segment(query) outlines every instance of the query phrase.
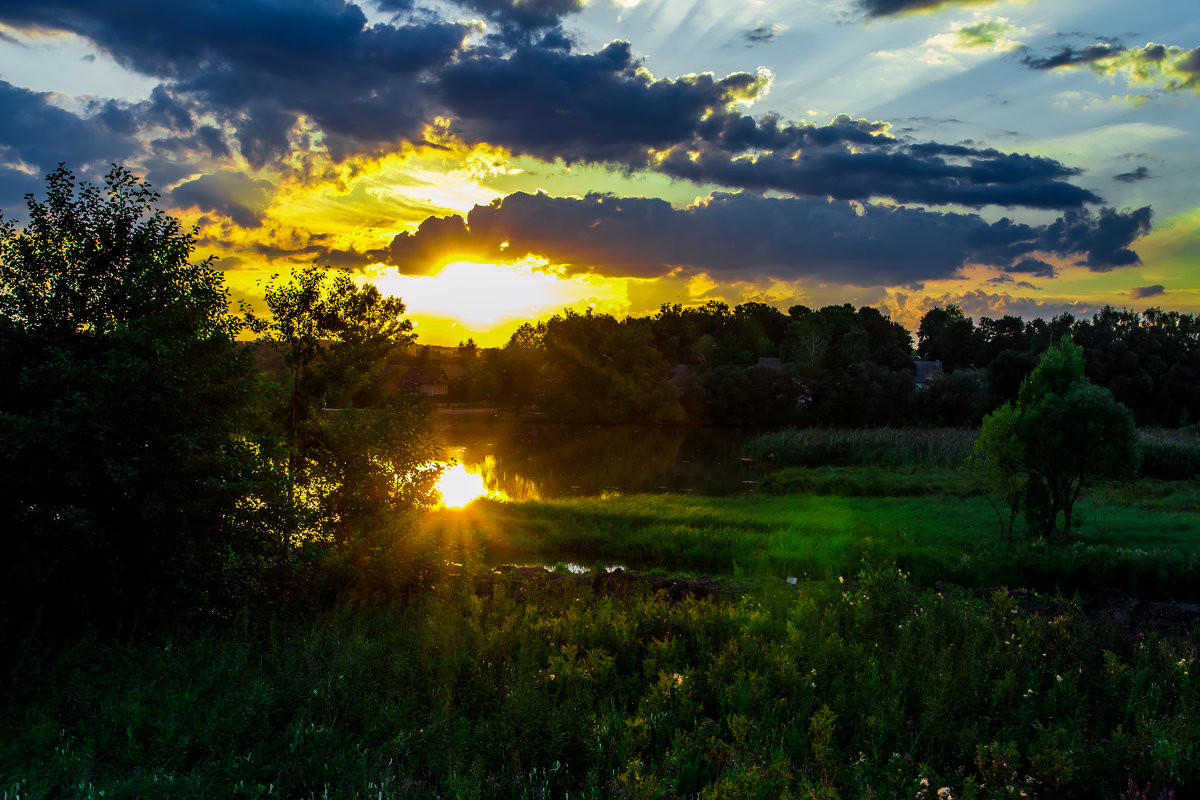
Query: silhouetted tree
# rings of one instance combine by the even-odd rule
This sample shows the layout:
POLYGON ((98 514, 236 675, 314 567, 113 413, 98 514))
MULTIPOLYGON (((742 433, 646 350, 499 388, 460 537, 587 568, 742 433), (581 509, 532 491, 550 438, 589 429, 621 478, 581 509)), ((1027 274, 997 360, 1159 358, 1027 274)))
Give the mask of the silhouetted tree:
POLYGON ((955 304, 944 307, 935 307, 928 310, 921 319, 918 334, 917 351, 923 358, 941 361, 946 372, 975 365, 979 359, 979 343, 972 320, 955 304))
POLYGON ((153 207, 159 195, 124 168, 113 167, 101 188, 77 180, 62 165, 48 176, 45 202, 27 196, 29 220, 22 231, 10 220, 0 223, 0 435, 4 452, 0 465, 0 528, 7 536, 0 588, 6 613, 39 606, 57 623, 68 617, 105 624, 136 616, 221 607, 255 582, 259 566, 283 551, 285 538, 263 527, 254 515, 271 480, 266 441, 255 442, 251 411, 259 384, 251 359, 235 342, 240 322, 228 313, 226 289, 210 258, 193 263, 194 235, 153 207))

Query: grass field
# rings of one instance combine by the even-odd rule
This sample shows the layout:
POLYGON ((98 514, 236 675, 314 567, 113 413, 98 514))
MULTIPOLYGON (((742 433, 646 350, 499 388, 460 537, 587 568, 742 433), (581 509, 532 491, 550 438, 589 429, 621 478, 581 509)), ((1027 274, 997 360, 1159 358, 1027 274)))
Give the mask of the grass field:
POLYGON ((898 464, 779 468, 751 494, 725 498, 659 495, 512 503, 479 501, 463 509, 434 511, 374 542, 370 554, 326 566, 305 589, 237 617, 117 639, 26 640, 6 653, 0 724, 0 798, 795 798, 956 798, 1109 798, 1153 800, 1200 795, 1200 689, 1196 626, 1168 636, 1086 617, 1072 595, 1115 588, 1145 600, 1200 600, 1200 493, 1194 480, 1095 487, 1080 503, 1078 537, 1070 544, 999 540, 994 512, 969 475, 924 455, 898 464), (492 573, 491 564, 560 562, 725 576, 732 591, 705 599, 607 593, 587 580, 535 581, 492 573))
MULTIPOLYGON (((539 563, 568 557, 581 564, 620 564, 643 569, 761 575, 824 581, 852 574, 865 564, 894 563, 919 582, 948 581, 968 586, 1019 585, 1068 594, 1116 588, 1147 599, 1200 600, 1200 517, 1194 484, 1144 481, 1141 492, 1115 486, 1102 488, 1080 502, 1078 534, 1072 544, 1047 546, 1033 539, 1000 542, 995 514, 983 495, 856 496, 820 494, 715 498, 669 495, 556 500, 509 504, 481 501, 465 509, 436 512, 425 519, 425 535, 459 543, 469 552, 489 562, 539 563)), ((872 483, 859 467, 828 478, 829 484, 872 483)), ((937 472, 916 478, 924 483, 936 480, 937 472)))

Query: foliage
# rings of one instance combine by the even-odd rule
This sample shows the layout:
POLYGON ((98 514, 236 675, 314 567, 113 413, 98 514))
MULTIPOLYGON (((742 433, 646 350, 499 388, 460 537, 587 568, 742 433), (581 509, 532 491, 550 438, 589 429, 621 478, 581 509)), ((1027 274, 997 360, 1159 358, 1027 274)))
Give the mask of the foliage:
POLYGON ((1195 432, 1182 429, 1175 432, 1160 429, 1152 431, 1144 430, 1139 432, 1139 441, 1138 445, 1141 456, 1139 475, 1164 480, 1191 480, 1200 475, 1200 439, 1195 432))
POLYGON ((391 521, 413 509, 429 507, 437 501, 434 485, 441 470, 431 458, 438 449, 425 410, 410 398, 398 393, 390 397, 382 408, 362 410, 348 409, 333 413, 311 438, 311 444, 302 455, 303 489, 307 503, 316 509, 315 522, 322 538, 331 539, 340 550, 350 547, 372 530, 388 527, 391 521))
POLYGON ((405 605, 380 608, 344 607, 313 620, 300 617, 124 646, 89 640, 56 655, 31 645, 22 650, 5 694, 8 712, 0 722, 0 774, 12 796, 416 797, 939 797, 990 799, 1013 797, 1115 798, 1132 784, 1191 797, 1200 781, 1200 720, 1195 645, 1186 639, 1159 640, 1089 625, 1072 605, 1000 590, 977 595, 923 589, 892 567, 873 566, 834 582, 671 602, 665 595, 607 596, 586 582, 553 585, 433 576, 433 588, 405 605), (1040 602, 1050 613, 1030 613, 1040 602))
POLYGON ((115 624, 121 620, 224 605, 254 582, 263 559, 276 558, 283 545, 278 535, 259 526, 254 512, 271 493, 270 440, 255 439, 250 409, 259 390, 252 364, 235 341, 240 323, 227 312, 227 292, 210 259, 191 263, 195 235, 153 207, 158 197, 149 186, 118 166, 109 171, 103 189, 81 182, 62 166, 48 176, 46 200, 27 197, 29 221, 22 231, 9 220, 0 225, 0 434, 5 446, 0 465, 0 527, 8 535, 0 605, 19 619, 23 609, 40 609, 47 620, 115 624))
POLYGON ((285 283, 274 277, 264 291, 270 317, 262 318, 243 308, 246 323, 282 355, 289 370, 288 405, 275 415, 283 419, 289 445, 288 474, 291 500, 306 517, 298 536, 331 543, 338 552, 358 548, 375 531, 391 528, 391 521, 404 512, 433 504, 437 447, 430 430, 428 410, 413 396, 397 391, 377 409, 322 409, 331 398, 337 404, 365 394, 388 353, 413 341, 411 322, 400 317, 406 308, 400 298, 383 296, 373 284, 356 285, 348 274, 313 266, 294 271, 285 283))
POLYGON ((1066 340, 1045 353, 1037 366, 1022 386, 1018 398, 1015 435, 1021 446, 1021 457, 1029 474, 1026 493, 1026 511, 1045 539, 1054 532, 1060 511, 1063 518, 1063 538, 1071 539, 1073 507, 1084 485, 1090 480, 1102 477, 1131 477, 1136 473, 1138 454, 1132 416, 1128 410, 1115 401, 1107 390, 1093 385, 1085 378, 1081 348, 1066 340))
POLYGON ((1010 535, 1019 507, 1023 505, 1030 528, 1047 540, 1054 534, 1060 513, 1063 519, 1063 539, 1070 541, 1073 530, 1073 511, 1084 485, 1099 478, 1133 478, 1140 458, 1131 412, 1115 401, 1107 390, 1090 383, 1085 376, 1082 350, 1067 339, 1047 351, 1021 386, 1016 407, 1006 404, 985 419, 972 462, 999 499, 994 503, 1003 535, 1010 535), (1007 522, 1000 511, 1001 503, 1010 510, 1007 522))
POLYGON ((1018 414, 1011 404, 1006 403, 985 417, 969 462, 971 467, 981 474, 988 491, 988 499, 996 514, 1002 540, 1012 537, 1015 522, 1019 514, 1026 477, 1024 473, 1024 452, 1017 434, 1018 414))
POLYGON ((980 340, 972 321, 956 304, 943 307, 934 307, 924 314, 919 324, 917 350, 923 358, 942 361, 946 372, 952 372, 957 369, 974 366, 978 360, 980 340))
POLYGON ((400 298, 383 296, 373 284, 356 285, 348 274, 314 265, 293 271, 286 283, 274 275, 263 290, 270 317, 259 317, 248 308, 242 308, 246 325, 281 354, 290 374, 290 402, 287 414, 288 443, 303 448, 296 436, 306 421, 311 420, 318 409, 327 404, 342 405, 364 391, 374 379, 375 369, 387 353, 413 341, 411 322, 400 317, 406 309, 400 298))

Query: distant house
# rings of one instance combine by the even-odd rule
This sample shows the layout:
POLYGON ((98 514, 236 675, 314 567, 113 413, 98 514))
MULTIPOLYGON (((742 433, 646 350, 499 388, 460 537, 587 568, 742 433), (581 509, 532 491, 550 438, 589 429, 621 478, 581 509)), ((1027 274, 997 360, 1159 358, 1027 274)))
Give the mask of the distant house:
POLYGON ((916 370, 914 377, 914 382, 916 389, 921 390, 928 388, 930 385, 943 377, 942 362, 939 360, 925 360, 917 359, 913 361, 916 370))
POLYGON ((387 366, 380 375, 380 382, 387 393, 403 389, 417 394, 423 397, 443 397, 449 393, 449 381, 443 368, 438 366, 416 366, 404 368, 387 366))

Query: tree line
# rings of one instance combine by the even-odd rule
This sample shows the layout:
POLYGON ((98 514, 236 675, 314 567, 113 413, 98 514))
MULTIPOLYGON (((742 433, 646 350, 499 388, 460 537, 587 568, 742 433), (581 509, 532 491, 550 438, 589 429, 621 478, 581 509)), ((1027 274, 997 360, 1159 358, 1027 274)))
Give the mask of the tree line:
POLYGON ((712 301, 697 307, 664 304, 655 315, 618 320, 609 315, 567 310, 541 322, 523 324, 502 348, 484 351, 473 363, 467 398, 523 409, 535 407, 559 419, 584 422, 638 423, 685 422, 720 425, 817 425, 826 426, 977 425, 991 409, 1016 400, 1021 385, 1050 346, 1068 339, 1081 346, 1087 379, 1113 393, 1140 425, 1175 426, 1196 423, 1200 409, 1200 318, 1155 308, 1139 313, 1107 307, 1087 321, 1065 313, 1049 321, 1008 316, 974 322, 956 306, 936 307, 924 313, 916 336, 872 306, 833 305, 815 310, 798 304, 784 312, 763 303, 728 304, 712 301), (941 362, 932 382, 917 386, 915 360, 941 362))

